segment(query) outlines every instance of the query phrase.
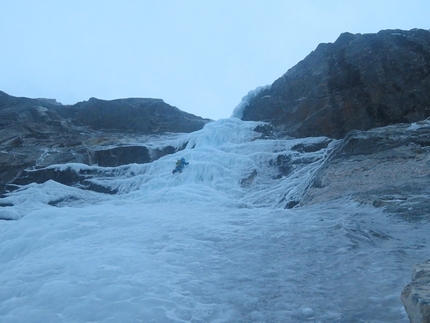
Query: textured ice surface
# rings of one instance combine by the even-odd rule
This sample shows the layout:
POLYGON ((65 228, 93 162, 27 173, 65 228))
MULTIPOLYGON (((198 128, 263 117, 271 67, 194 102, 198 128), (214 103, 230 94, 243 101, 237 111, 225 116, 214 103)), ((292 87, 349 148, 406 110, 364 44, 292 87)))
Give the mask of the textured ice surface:
MULTIPOLYGON (((316 152, 300 153, 290 148, 300 143, 319 142, 321 138, 294 140, 260 140, 252 130, 258 124, 234 119, 227 119, 209 124, 202 131, 167 139, 178 144, 188 143, 187 149, 145 165, 132 165, 104 169, 94 181, 120 189, 118 195, 105 195, 62 185, 52 181, 41 184, 31 184, 8 196, 4 201, 15 205, 0 208, 17 221, 0 221, 0 322, 22 322, 311 322, 408 322, 399 297, 403 286, 410 280, 410 266, 428 257, 429 229, 427 224, 409 223, 370 207, 357 205, 346 199, 304 208, 284 209, 284 201, 301 195, 326 154, 325 149, 316 152), (296 166, 290 175, 281 177, 274 161, 281 154, 288 155, 296 166), (182 174, 171 175, 175 161, 183 156, 189 162, 182 174), (60 201, 53 206, 49 202, 60 201)), ((61 167, 79 168, 88 166, 72 164, 61 167)))

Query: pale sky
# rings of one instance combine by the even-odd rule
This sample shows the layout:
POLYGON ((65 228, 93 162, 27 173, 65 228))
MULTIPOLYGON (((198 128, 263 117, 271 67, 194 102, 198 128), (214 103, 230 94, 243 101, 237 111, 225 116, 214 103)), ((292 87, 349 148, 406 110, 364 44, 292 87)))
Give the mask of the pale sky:
POLYGON ((342 32, 361 33, 375 33, 383 29, 430 29, 430 0, 424 0, 184 0, 0 0, 0 90, 14 96, 34 98, 52 98, 64 104, 73 104, 94 97, 106 100, 134 97, 159 98, 184 111, 215 120, 230 117, 234 109, 248 92, 260 86, 270 84, 303 59, 321 43, 334 42, 342 32))

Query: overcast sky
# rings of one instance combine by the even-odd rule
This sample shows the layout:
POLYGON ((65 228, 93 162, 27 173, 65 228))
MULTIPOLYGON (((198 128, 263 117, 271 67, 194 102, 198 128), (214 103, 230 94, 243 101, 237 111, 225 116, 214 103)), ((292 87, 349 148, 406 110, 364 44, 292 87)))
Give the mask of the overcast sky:
POLYGON ((229 117, 244 95, 259 86, 270 84, 314 50, 319 43, 334 42, 342 32, 361 33, 374 33, 384 29, 430 29, 430 0, 223 0, 1 0, 0 17, 0 90, 14 96, 53 98, 64 104, 72 104, 94 97, 107 100, 132 97, 159 98, 184 111, 216 120, 229 117))

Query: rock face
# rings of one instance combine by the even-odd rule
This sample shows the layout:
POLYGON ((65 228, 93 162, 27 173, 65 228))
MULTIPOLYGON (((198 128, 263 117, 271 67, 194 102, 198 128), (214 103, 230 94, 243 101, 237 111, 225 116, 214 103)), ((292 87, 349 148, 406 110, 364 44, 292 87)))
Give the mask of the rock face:
POLYGON ((108 101, 91 98, 89 101, 81 102, 71 106, 66 106, 55 109, 58 114, 65 118, 74 120, 95 130, 115 129, 122 132, 138 132, 148 134, 159 134, 167 132, 191 132, 201 129, 208 120, 203 119, 182 111, 167 104, 162 99, 147 99, 137 98, 121 99, 108 101))
MULTIPOLYGON (((54 100, 42 99, 16 98, 0 91, 0 194, 5 193, 6 183, 19 182, 26 183, 32 181, 38 182, 49 179, 49 174, 33 173, 27 175, 25 169, 41 168, 54 164, 74 163, 97 164, 101 166, 118 166, 130 163, 145 163, 174 152, 174 147, 149 149, 143 145, 145 135, 154 135, 169 132, 190 132, 201 129, 209 120, 186 113, 159 100, 153 99, 127 99, 108 101, 93 99, 70 106, 63 106, 54 100), (136 138, 135 142, 143 142, 138 145, 127 143, 132 138, 136 138)), ((61 178, 63 182, 66 181, 64 174, 50 174, 56 178, 61 178)), ((76 181, 73 177, 70 182, 76 181)))
POLYGON ((310 54, 271 85, 254 94, 242 111, 242 120, 262 120, 284 129, 288 134, 299 137, 318 136, 325 136, 333 138, 343 138, 350 130, 365 130, 397 123, 408 123, 422 120, 430 116, 430 31, 414 29, 410 31, 387 30, 374 34, 356 34, 344 33, 333 43, 321 44, 310 54))
POLYGON ((406 309, 411 323, 426 323, 430 322, 430 259, 425 262, 414 266, 412 273, 412 282, 405 287, 401 295, 401 299, 406 309))
POLYGON ((332 151, 322 167, 318 170, 312 183, 299 205, 306 205, 323 202, 346 197, 362 204, 368 204, 378 207, 382 207, 388 212, 399 215, 409 220, 430 220, 430 146, 430 120, 409 124, 401 124, 372 129, 367 131, 352 131, 343 140, 339 140, 338 144, 332 151))

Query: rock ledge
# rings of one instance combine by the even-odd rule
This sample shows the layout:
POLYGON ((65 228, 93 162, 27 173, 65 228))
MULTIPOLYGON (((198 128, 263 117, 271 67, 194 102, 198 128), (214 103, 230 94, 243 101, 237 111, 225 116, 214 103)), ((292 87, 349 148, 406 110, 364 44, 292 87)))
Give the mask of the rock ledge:
POLYGON ((407 312, 411 323, 430 323, 430 259, 422 263, 415 265, 412 271, 412 282, 405 287, 401 295, 401 299, 407 312))

